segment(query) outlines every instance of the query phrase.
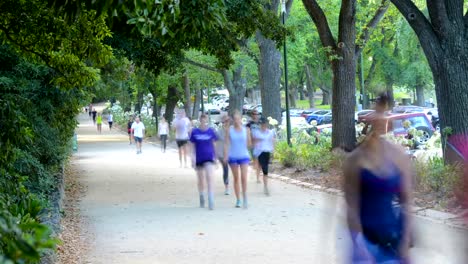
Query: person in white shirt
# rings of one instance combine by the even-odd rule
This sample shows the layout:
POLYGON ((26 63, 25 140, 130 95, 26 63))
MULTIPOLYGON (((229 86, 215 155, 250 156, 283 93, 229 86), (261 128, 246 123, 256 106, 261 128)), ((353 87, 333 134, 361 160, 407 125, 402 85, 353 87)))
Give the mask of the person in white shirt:
POLYGON ((110 112, 107 119, 109 126, 110 131, 112 129, 113 121, 113 114, 111 113, 110 112))
POLYGON ((160 138, 161 144, 161 150, 162 152, 166 152, 167 139, 169 131, 169 125, 164 116, 162 116, 158 126, 158 134, 160 138))
POLYGON ((143 123, 141 122, 139 117, 137 117, 136 116, 135 121, 132 125, 131 129, 134 140, 136 143, 137 150, 137 154, 141 154, 142 152, 142 143, 145 132, 145 127, 143 123))
POLYGON ((189 140, 189 135, 191 124, 190 120, 185 116, 185 113, 182 109, 178 114, 175 121, 174 122, 173 128, 175 129, 175 137, 179 152, 179 156, 180 164, 181 168, 183 164, 182 161, 184 160, 185 167, 188 167, 187 160, 187 155, 189 155, 188 150, 188 146, 187 144, 189 140))
POLYGON ((260 129, 253 131, 255 140, 255 145, 253 151, 254 157, 257 157, 258 161, 263 173, 264 192, 268 197, 270 194, 268 187, 268 170, 270 159, 271 154, 274 150, 275 138, 275 131, 268 129, 268 120, 263 117, 260 120, 260 129))

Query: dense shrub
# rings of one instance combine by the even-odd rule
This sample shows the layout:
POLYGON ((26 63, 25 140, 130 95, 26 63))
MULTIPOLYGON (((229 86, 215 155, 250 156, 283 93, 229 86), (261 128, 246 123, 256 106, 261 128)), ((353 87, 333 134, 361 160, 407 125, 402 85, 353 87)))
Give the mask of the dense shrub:
POLYGON ((40 223, 40 219, 48 202, 49 196, 54 192, 57 185, 57 177, 71 150, 71 140, 77 123, 75 117, 85 99, 84 93, 76 88, 60 89, 51 82, 55 74, 50 68, 33 63, 17 56, 15 52, 7 46, 0 46, 0 115, 0 263, 35 263, 39 261, 42 253, 45 249, 53 248, 56 242, 51 236, 50 228, 40 223))

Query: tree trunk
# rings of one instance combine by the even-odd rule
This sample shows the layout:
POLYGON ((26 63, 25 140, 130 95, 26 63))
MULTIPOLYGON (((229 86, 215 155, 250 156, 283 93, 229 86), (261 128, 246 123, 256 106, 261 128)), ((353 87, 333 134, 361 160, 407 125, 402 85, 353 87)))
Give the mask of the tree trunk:
POLYGON ((443 62, 438 68, 433 70, 433 75, 435 83, 437 99, 441 128, 451 127, 454 135, 468 134, 468 47, 466 47, 463 58, 460 53, 454 52, 451 54, 447 54, 441 59, 443 62))
POLYGON ((265 38, 259 31, 256 36, 257 42, 259 46, 260 52, 259 79, 261 94, 261 100, 263 111, 262 115, 266 117, 271 117, 281 122, 281 94, 280 89, 281 71, 280 67, 281 57, 281 53, 277 50, 275 41, 265 38))
POLYGON ((305 100, 305 98, 303 86, 305 84, 301 83, 298 91, 299 93, 299 99, 301 100, 305 100))
POLYGON ((243 100, 245 93, 246 89, 244 81, 242 78, 242 73, 244 66, 240 65, 232 72, 232 80, 228 70, 222 70, 222 73, 225 87, 229 90, 229 115, 233 115, 235 111, 239 111, 242 115, 242 110, 243 100))
POLYGON ((304 67, 306 76, 306 85, 308 94, 309 106, 311 108, 315 108, 315 104, 314 89, 312 82, 312 78, 313 78, 310 71, 310 67, 307 63, 304 67))
POLYGON ((322 100, 321 105, 329 105, 331 104, 330 100, 331 96, 330 94, 330 90, 327 89, 323 87, 320 88, 320 89, 322 92, 322 100))
POLYGON ((137 98, 134 108, 134 112, 137 112, 141 114, 140 112, 143 105, 143 92, 140 91, 140 88, 137 93, 137 97, 136 100, 137 98))
POLYGON ((417 84, 415 88, 416 92, 416 105, 421 106, 425 106, 424 89, 424 85, 422 84, 417 84))
POLYGON ((202 91, 200 88, 198 83, 197 82, 195 89, 195 97, 194 104, 193 108, 192 119, 197 119, 199 118, 200 106, 201 100, 202 94, 201 96, 202 91))
POLYGON ((187 71, 183 74, 182 79, 184 91, 184 109, 187 117, 191 117, 191 110, 192 112, 191 105, 191 99, 190 82, 189 77, 187 71))
POLYGON ((149 91, 153 97, 152 104, 153 111, 152 115, 155 120, 156 133, 158 131, 159 119, 159 107, 157 101, 157 94, 155 90, 156 90, 155 88, 151 89, 150 87, 149 91))
POLYGON ((297 86, 296 84, 292 84, 290 85, 289 94, 289 99, 290 107, 292 108, 296 108, 296 104, 297 90, 297 86))
POLYGON ((177 86, 173 85, 169 85, 168 88, 166 101, 165 116, 166 120, 170 123, 172 122, 175 108, 177 105, 178 100, 179 102, 179 98, 177 90, 177 86))

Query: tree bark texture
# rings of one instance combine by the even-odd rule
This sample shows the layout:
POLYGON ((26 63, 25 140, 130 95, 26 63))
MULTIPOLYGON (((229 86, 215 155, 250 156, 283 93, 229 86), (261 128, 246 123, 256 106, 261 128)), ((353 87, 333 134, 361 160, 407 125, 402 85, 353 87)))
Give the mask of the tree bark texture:
POLYGON ((191 117, 192 116, 191 101, 190 81, 190 80, 187 72, 185 72, 182 77, 182 82, 184 90, 184 109, 187 117, 191 117))
MULTIPOLYGON (((394 92, 393 86, 394 82, 392 78, 388 78, 387 80, 386 78, 385 84, 386 88, 386 92, 389 98, 389 107, 391 110, 394 106, 395 105, 394 92)), ((371 106, 367 106, 368 109, 371 106)), ((369 100, 366 101, 369 102, 369 100)))
POLYGON ((172 122, 174 115, 174 111, 178 101, 179 101, 178 91, 177 90, 177 86, 173 85, 169 85, 168 88, 166 101, 165 116, 166 120, 170 123, 172 122))
POLYGON ((141 114, 141 110, 143 103, 143 92, 139 90, 138 90, 137 94, 137 98, 136 103, 134 107, 134 112, 137 112, 141 114))
POLYGON ((331 97, 331 93, 329 89, 325 88, 321 87, 323 88, 320 88, 322 92, 322 100, 321 105, 330 105, 331 103, 330 99, 331 97))
POLYGON ((416 105, 421 106, 425 106, 424 88, 424 85, 422 84, 417 84, 415 88, 416 92, 416 105))
POLYGON ((314 90, 315 90, 313 86, 312 79, 313 78, 310 69, 310 65, 306 64, 304 67, 306 78, 306 85, 308 94, 309 106, 311 108, 315 108, 315 99, 314 94, 315 94, 314 90))
POLYGON ((244 95, 245 97, 246 88, 244 79, 242 77, 242 73, 244 66, 240 64, 232 73, 232 79, 228 70, 222 70, 222 73, 225 87, 229 90, 229 115, 234 115, 235 111, 239 111, 242 115, 242 110, 244 95))
POLYGON ((340 59, 332 61, 333 80, 332 93, 332 111, 333 115, 332 124, 334 129, 332 131, 332 148, 339 147, 348 150, 354 149, 356 141, 354 113, 355 111, 355 95, 356 89, 355 85, 356 69, 356 47, 355 43, 356 37, 356 30, 355 26, 356 18, 356 0, 342 0, 341 8, 339 18, 339 30, 337 47, 336 52, 340 59))
POLYGON ((289 92, 289 99, 290 107, 292 108, 296 108, 297 89, 297 87, 299 85, 291 83, 290 85, 289 92))
POLYGON ((451 127, 454 134, 468 134, 468 12, 463 15, 463 7, 464 1, 450 0, 443 1, 427 0, 427 6, 429 17, 428 19, 411 0, 391 0, 397 8, 403 15, 415 32, 419 39, 421 45, 429 63, 433 76, 435 86, 441 130, 447 127, 451 127))
POLYGON ((202 97, 201 93, 202 93, 201 89, 199 88, 199 84, 196 84, 195 87, 194 91, 195 93, 195 98, 194 102, 192 115, 192 119, 198 119, 199 117, 200 108, 201 100, 204 100, 200 97, 202 97))
POLYGON ((266 117, 271 117, 281 122, 281 94, 280 90, 281 72, 280 66, 281 58, 281 53, 277 50, 275 41, 266 38, 259 32, 256 36, 260 51, 259 79, 261 94, 261 100, 263 111, 262 115, 266 117))

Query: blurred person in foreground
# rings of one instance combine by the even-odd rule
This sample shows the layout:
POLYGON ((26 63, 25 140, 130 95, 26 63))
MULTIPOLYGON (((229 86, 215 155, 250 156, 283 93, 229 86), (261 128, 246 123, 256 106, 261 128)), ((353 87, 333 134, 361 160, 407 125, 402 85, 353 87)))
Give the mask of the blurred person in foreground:
POLYGON ((410 159, 406 155, 404 149, 388 141, 382 137, 385 133, 387 124, 383 114, 387 111, 389 97, 383 93, 376 101, 375 113, 370 121, 372 128, 364 140, 348 157, 344 164, 345 197, 347 208, 347 221, 352 241, 352 254, 351 263, 409 263, 408 253, 410 244, 410 223, 411 179, 410 159))
POLYGON ((224 158, 225 136, 225 131, 229 129, 230 125, 230 117, 227 115, 222 115, 221 120, 222 126, 217 129, 217 133, 218 139, 217 148, 216 152, 219 160, 222 165, 223 173, 223 181, 225 186, 225 190, 224 194, 229 196, 229 168, 228 164, 224 162, 224 158))

